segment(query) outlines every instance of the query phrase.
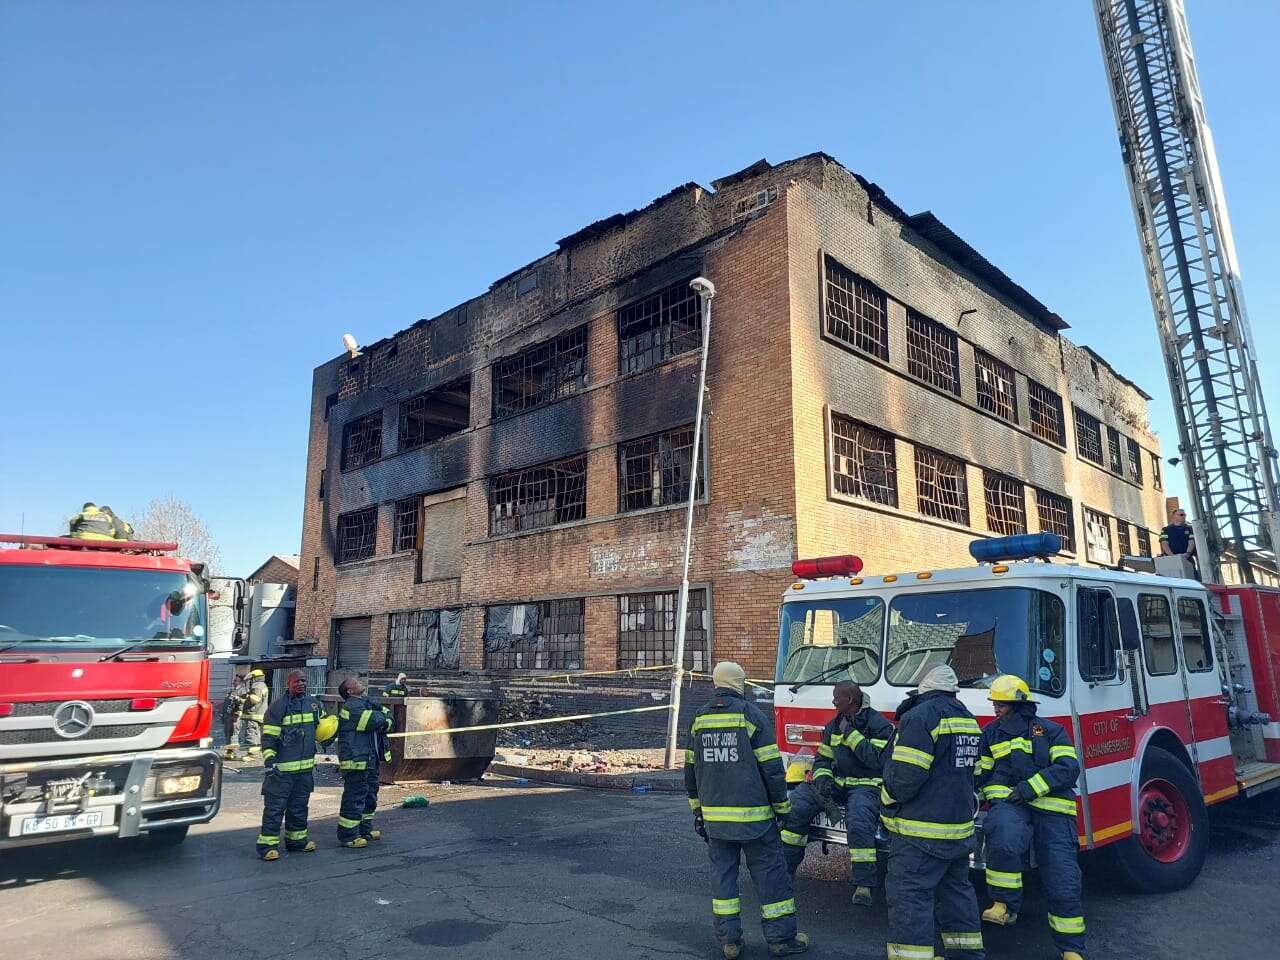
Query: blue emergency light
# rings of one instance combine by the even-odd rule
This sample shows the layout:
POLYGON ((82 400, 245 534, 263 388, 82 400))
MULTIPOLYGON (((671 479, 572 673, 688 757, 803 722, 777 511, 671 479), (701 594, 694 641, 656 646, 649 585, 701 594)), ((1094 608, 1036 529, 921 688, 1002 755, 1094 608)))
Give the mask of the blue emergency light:
POLYGON ((971 542, 969 548, 970 555, 980 563, 991 563, 1022 560, 1036 558, 1047 559, 1059 553, 1062 549, 1062 540, 1059 535, 1048 532, 1033 534, 1026 534, 997 538, 979 539, 971 542))

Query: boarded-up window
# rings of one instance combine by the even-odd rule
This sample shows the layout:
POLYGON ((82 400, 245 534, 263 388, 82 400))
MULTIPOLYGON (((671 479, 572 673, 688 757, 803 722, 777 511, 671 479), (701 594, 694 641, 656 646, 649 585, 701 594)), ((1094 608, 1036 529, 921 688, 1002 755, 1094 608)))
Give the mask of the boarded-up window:
POLYGON ((465 511, 465 489, 425 497, 421 517, 422 530, 419 579, 425 581, 461 577, 465 511))
POLYGON ((461 609, 423 610, 398 612, 390 615, 387 662, 387 668, 409 672, 417 671, 458 670, 460 660, 460 646, 459 641, 461 609))
POLYGON ((584 599, 570 598, 536 603, 492 606, 486 608, 484 664, 487 669, 512 670, 579 670, 583 669, 584 599))

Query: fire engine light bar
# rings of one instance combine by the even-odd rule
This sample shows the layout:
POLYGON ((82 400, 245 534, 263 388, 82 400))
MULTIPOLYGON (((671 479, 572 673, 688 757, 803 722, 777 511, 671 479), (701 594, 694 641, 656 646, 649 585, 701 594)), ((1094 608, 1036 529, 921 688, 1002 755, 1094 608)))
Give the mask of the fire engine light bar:
POLYGON ((991 563, 1039 558, 1044 559, 1054 556, 1062 550, 1062 540, 1059 535, 1047 532, 1028 534, 971 541, 969 548, 970 555, 980 563, 991 563))
POLYGON ((836 576, 854 576, 862 570, 863 562, 859 557, 851 555, 827 557, 793 561, 792 574, 801 579, 813 579, 836 576))
POLYGON ((92 540, 67 537, 55 537, 0 533, 0 543, 15 543, 27 546, 37 546, 125 552, 175 552, 178 544, 171 542, 125 540, 92 540))

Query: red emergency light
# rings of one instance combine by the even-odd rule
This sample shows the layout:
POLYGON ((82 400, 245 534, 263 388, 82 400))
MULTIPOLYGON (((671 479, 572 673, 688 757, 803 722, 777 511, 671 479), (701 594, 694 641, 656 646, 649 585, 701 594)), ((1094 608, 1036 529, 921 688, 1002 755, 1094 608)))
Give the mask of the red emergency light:
POLYGON ((813 579, 836 576, 855 576, 863 569, 863 561, 853 554, 793 561, 792 568, 793 575, 801 579, 813 579))
POLYGON ((127 540, 99 540, 0 533, 0 543, 15 543, 30 547, 34 546, 139 553, 148 553, 175 552, 178 548, 176 543, 166 542, 127 540))

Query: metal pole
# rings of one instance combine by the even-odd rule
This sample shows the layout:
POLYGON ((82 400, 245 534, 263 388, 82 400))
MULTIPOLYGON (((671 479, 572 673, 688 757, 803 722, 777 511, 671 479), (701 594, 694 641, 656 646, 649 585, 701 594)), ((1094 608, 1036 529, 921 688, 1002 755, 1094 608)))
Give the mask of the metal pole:
POLYGON ((687 506, 686 513, 682 577, 677 610, 674 664, 672 675, 665 761, 666 768, 676 767, 677 746, 685 643, 692 529, 700 462, 700 451, 711 317, 711 301, 715 294, 714 283, 700 276, 690 282, 690 287, 700 294, 702 314, 702 344, 687 506))

